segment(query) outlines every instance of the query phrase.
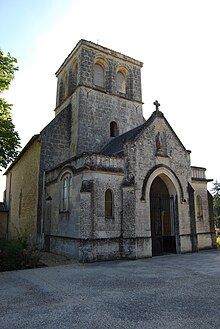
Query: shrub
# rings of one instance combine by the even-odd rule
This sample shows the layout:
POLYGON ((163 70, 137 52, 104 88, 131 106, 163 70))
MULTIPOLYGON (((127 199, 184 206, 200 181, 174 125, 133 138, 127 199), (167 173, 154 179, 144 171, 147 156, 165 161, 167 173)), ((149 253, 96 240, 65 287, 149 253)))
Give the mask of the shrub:
POLYGON ((0 271, 15 270, 20 269, 37 267, 39 265, 40 253, 35 249, 31 247, 30 247, 25 243, 17 239, 18 240, 13 240, 9 241, 5 240, 0 240, 0 271))

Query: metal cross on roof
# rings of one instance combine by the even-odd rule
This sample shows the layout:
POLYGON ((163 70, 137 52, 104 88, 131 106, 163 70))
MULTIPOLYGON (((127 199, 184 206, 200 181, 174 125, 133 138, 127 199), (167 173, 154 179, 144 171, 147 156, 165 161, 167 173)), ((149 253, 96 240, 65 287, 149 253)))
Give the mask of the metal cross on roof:
POLYGON ((155 105, 156 109, 156 111, 159 111, 159 107, 160 105, 158 101, 156 100, 153 104, 155 105))

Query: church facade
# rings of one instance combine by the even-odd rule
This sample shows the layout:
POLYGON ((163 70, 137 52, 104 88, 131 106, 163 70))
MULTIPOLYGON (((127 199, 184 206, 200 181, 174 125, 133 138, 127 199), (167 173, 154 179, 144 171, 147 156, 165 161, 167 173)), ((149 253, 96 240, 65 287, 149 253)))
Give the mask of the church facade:
POLYGON ((57 93, 55 117, 39 134, 34 136, 17 159, 6 171, 7 181, 5 203, 8 209, 8 238, 13 237, 13 227, 31 226, 31 236, 42 248, 57 253, 71 255, 83 262, 100 260, 145 258, 166 253, 180 253, 215 247, 215 236, 212 209, 212 198, 208 191, 204 168, 190 166, 190 152, 184 146, 160 110, 158 101, 154 102, 155 110, 146 121, 142 112, 141 77, 141 62, 117 52, 85 40, 80 40, 56 73, 57 79, 57 93))

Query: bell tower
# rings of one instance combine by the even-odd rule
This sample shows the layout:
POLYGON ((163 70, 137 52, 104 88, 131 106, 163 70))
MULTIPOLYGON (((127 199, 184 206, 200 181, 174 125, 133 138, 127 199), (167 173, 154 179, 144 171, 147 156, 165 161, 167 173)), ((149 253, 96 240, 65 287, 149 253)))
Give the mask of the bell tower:
POLYGON ((58 79, 57 86, 57 97, 55 113, 57 115, 65 108, 71 104, 71 111, 72 111, 70 156, 75 156, 85 152, 99 152, 103 147, 107 143, 113 138, 137 126, 141 125, 144 121, 142 110, 141 79, 141 68, 143 64, 139 61, 115 51, 85 40, 80 40, 56 73, 58 79))

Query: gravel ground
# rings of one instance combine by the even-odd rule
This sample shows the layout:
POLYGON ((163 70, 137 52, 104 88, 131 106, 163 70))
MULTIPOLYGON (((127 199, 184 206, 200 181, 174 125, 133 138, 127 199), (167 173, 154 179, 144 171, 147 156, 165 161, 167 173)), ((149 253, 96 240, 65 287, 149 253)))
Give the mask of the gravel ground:
POLYGON ((153 329, 157 328, 164 329, 219 329, 220 264, 220 250, 210 250, 192 254, 176 255, 170 255, 133 261, 117 261, 86 264, 78 263, 64 257, 51 254, 44 254, 43 259, 48 262, 49 267, 0 273, 0 329, 7 329, 57 329, 146 329, 153 329))
POLYGON ((42 251, 41 253, 40 262, 47 266, 47 267, 63 265, 74 264, 78 263, 78 260, 75 259, 70 257, 59 255, 53 253, 42 251))

